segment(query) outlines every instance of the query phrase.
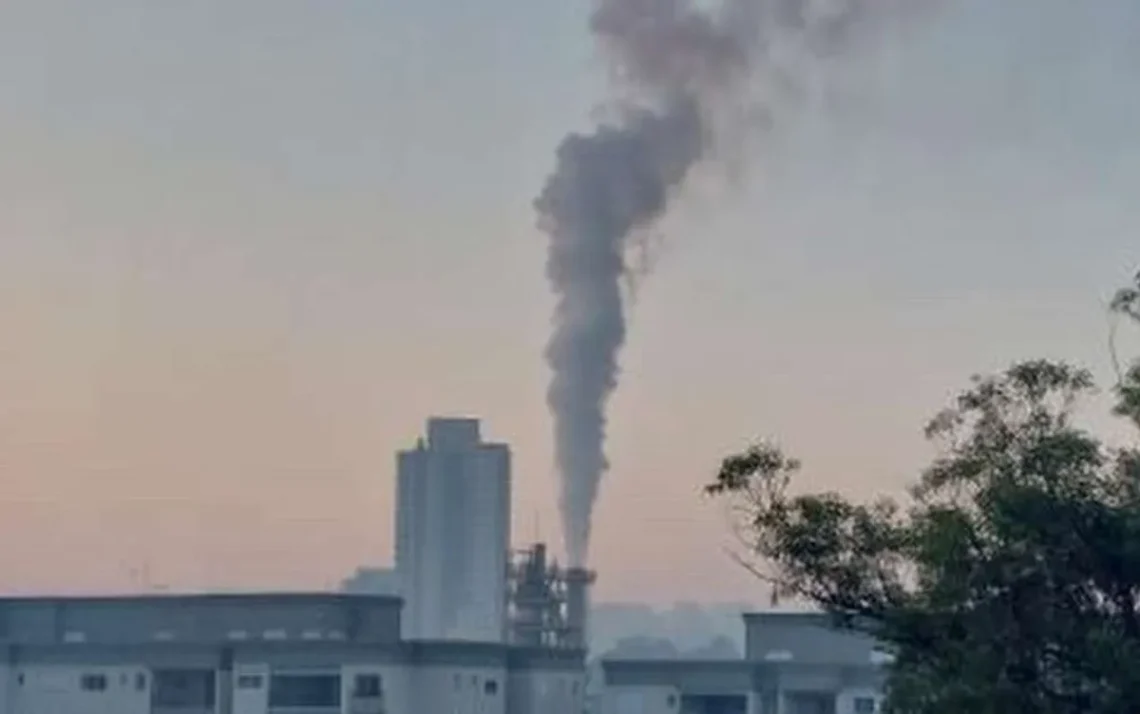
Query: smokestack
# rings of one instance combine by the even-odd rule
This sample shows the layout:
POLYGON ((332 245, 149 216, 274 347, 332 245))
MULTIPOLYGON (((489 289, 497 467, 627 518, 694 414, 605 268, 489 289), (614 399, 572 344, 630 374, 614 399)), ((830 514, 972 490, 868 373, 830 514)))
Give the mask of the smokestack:
POLYGON ((582 568, 570 568, 565 572, 566 594, 566 625, 567 629, 566 644, 570 647, 584 649, 588 646, 588 620, 590 603, 589 590, 596 578, 596 573, 582 568))
POLYGON ((591 20, 592 33, 613 68, 616 81, 613 100, 622 107, 620 118, 586 135, 570 134, 558 148, 556 166, 535 204, 540 227, 550 239, 546 272, 557 298, 553 332, 545 353, 553 374, 546 398, 553 417, 555 460, 561 483, 560 503, 567 556, 572 566, 583 566, 587 560, 592 511, 605 470, 606 406, 618 382, 620 351, 627 337, 623 280, 632 274, 626 261, 639 236, 663 216, 695 166, 708 157, 717 143, 731 143, 742 135, 731 125, 756 121, 739 117, 771 116, 774 105, 803 92, 798 68, 786 66, 787 44, 809 59, 831 54, 845 46, 853 30, 875 16, 889 15, 920 0, 723 0, 711 10, 705 0, 597 0, 591 20), (758 96, 755 79, 761 75, 768 83, 758 96))

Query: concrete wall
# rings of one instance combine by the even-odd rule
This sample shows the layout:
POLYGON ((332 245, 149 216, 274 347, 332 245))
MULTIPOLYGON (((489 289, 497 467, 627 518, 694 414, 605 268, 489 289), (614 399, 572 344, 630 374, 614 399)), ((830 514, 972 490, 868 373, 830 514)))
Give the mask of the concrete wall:
POLYGON ((376 714, 371 702, 359 702, 355 707, 353 701, 354 687, 357 677, 361 675, 380 676, 383 710, 388 714, 399 714, 416 711, 415 693, 411 687, 411 673, 408 667, 393 663, 374 662, 357 664, 342 667, 342 681, 344 709, 346 714, 376 714))
POLYGON ((151 714, 149 671, 142 666, 95 667, 50 665, 21 667, 17 671, 11 695, 9 714, 151 714), (106 687, 100 691, 84 690, 83 683, 85 676, 99 676, 106 687))
POLYGON ((13 674, 8 663, 8 653, 0 649, 0 712, 8 712, 12 710, 11 689, 13 674))
POLYGON ((875 648, 875 640, 859 634, 840 631, 833 628, 827 616, 814 613, 797 613, 777 612, 745 615, 746 633, 745 658, 754 661, 784 660, 789 654, 792 661, 813 664, 867 665, 872 663, 872 653, 875 648))
POLYGON ((583 673, 535 670, 511 673, 508 689, 508 703, 507 714, 581 714, 585 705, 585 677, 583 673))
MULTIPOLYGON (((453 667, 429 665, 417 668, 410 672, 409 685, 411 692, 412 707, 407 710, 408 714, 507 714, 508 683, 505 668, 469 667, 453 667)), ((402 714, 394 710, 389 714, 402 714)))
POLYGON ((645 686, 625 686, 607 687, 602 696, 601 714, 666 714, 679 711, 681 693, 679 689, 670 686, 649 685, 645 686))
POLYGON ((379 675, 383 691, 384 714, 579 714, 572 706, 573 696, 582 694, 583 651, 512 648, 497 643, 397 641, 400 602, 382 598, 282 595, 76 599, 0 600, 4 631, 0 638, 0 714, 170 714, 154 708, 155 683, 166 672, 169 691, 186 693, 202 687, 181 676, 189 669, 213 675, 215 700, 211 710, 180 710, 179 714, 275 714, 269 708, 273 674, 322 670, 340 676, 341 703, 318 710, 291 710, 288 714, 381 714, 378 697, 353 698, 357 675, 379 675), (281 632, 281 637, 232 638, 233 628, 250 632, 252 624, 281 632), (330 626, 343 629, 344 639, 310 639, 304 632, 330 626), (83 687, 84 675, 101 677, 101 687, 83 687), (525 679, 521 687, 511 687, 512 676, 525 679), (513 691, 517 705, 508 712, 508 700, 513 691), (168 635, 155 638, 155 629, 168 635))
MULTIPOLYGON (((320 710, 320 714, 436 714, 581 714, 584 688, 583 675, 568 670, 530 669, 513 674, 503 666, 425 664, 416 668, 383 659, 372 661, 363 656, 352 663, 318 668, 340 673, 342 692, 340 708, 320 710), (384 707, 379 709, 377 700, 360 700, 353 697, 357 675, 380 675, 384 707)), ((151 707, 154 669, 145 663, 112 665, 100 660, 91 664, 21 664, 10 669, 8 699, 1 711, 5 714, 155 714, 151 707), (106 689, 98 692, 83 690, 84 675, 98 675, 106 681, 106 689)), ((213 714, 273 714, 268 702, 272 674, 315 671, 313 661, 300 657, 287 661, 279 656, 275 664, 245 660, 234 662, 232 680, 218 687, 229 687, 232 697, 220 691, 213 714), (222 705, 225 701, 232 702, 228 713, 222 705)), ((194 710, 194 714, 207 714, 207 710, 194 710)), ((290 714, 301 714, 300 710, 290 710, 290 714)), ((0 681, 5 681, 2 667, 0 681)))
POLYGON ((876 643, 866 636, 834 630, 825 616, 809 613, 765 613, 747 616, 747 659, 711 661, 651 660, 603 660, 604 684, 602 714, 655 714, 677 710, 668 707, 668 694, 675 694, 698 711, 702 699, 728 695, 747 698, 747 710, 752 714, 853 714, 858 697, 879 696, 885 675, 879 658, 873 656, 876 643))
POLYGON ((506 628, 507 576, 510 544, 511 496, 511 453, 505 445, 485 444, 480 446, 470 477, 474 480, 467 492, 467 513, 470 518, 469 551, 471 583, 470 599, 465 605, 457 638, 490 641, 506 641, 506 628))
POLYGON ((265 714, 268 708, 268 692, 270 669, 265 663, 242 662, 244 663, 235 663, 233 671, 233 681, 232 714, 265 714))
POLYGON ((397 455, 396 563, 401 593, 405 596, 404 637, 415 640, 442 639, 494 642, 504 641, 507 561, 510 544, 510 454, 507 446, 482 443, 477 421, 466 419, 430 419, 427 426, 428 441, 397 455))
POLYGON ((856 711, 856 703, 858 699, 862 699, 869 698, 875 700, 875 711, 878 712, 881 707, 883 698, 882 691, 876 688, 864 687, 857 687, 843 690, 837 697, 836 704, 836 714, 862 714, 856 711))

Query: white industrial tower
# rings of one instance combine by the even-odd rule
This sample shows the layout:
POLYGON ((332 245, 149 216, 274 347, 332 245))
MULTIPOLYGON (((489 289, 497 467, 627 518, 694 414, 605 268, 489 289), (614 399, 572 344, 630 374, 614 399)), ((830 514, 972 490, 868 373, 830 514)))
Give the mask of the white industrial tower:
POLYGON ((506 593, 510 542, 510 450, 506 445, 483 443, 478 419, 432 418, 427 421, 427 436, 414 449, 400 452, 397 457, 396 564, 404 604, 403 629, 406 639, 433 640, 445 639, 496 642, 506 640, 506 593))

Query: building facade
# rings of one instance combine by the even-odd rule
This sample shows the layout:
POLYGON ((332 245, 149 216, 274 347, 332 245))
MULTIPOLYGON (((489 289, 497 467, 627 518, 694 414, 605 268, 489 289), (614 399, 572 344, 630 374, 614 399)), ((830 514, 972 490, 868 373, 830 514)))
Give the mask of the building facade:
POLYGON ((399 598, 321 594, 276 594, 0 600, 0 712, 12 714, 580 714, 584 687, 584 652, 512 647, 496 643, 411 641, 401 638, 399 598))
POLYGON ((510 543, 511 458, 508 446, 483 442, 478 419, 432 418, 427 422, 427 435, 413 449, 397 454, 396 566, 401 592, 407 603, 404 626, 408 638, 503 642, 506 636, 506 581, 510 543))
POLYGON ((611 660, 602 662, 604 683, 600 704, 601 714, 875 714, 881 705, 885 658, 871 638, 834 629, 824 614, 794 612, 769 612, 744 615, 746 634, 745 656, 741 659, 718 661, 646 660, 611 660))

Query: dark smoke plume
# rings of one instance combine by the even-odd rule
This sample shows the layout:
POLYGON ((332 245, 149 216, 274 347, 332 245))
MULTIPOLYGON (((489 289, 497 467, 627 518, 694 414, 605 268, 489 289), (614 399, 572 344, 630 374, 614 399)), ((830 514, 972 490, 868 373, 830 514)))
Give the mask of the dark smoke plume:
POLYGON ((557 151, 557 166, 535 204, 541 227, 549 238, 547 274, 557 296, 554 331, 545 354, 553 372, 547 400, 554 419, 555 460, 561 481, 561 506, 566 551, 572 565, 583 565, 587 557, 592 511, 601 477, 608 467, 604 451, 607 401, 618 381, 618 356, 626 336, 623 281, 630 272, 627 259, 640 233, 654 226, 694 167, 709 157, 718 139, 736 132, 721 132, 725 118, 752 96, 763 114, 779 96, 794 96, 798 89, 796 57, 825 57, 840 50, 861 23, 899 0, 725 0, 712 9, 697 0, 597 0, 590 27, 612 69, 620 118, 588 134, 567 136, 557 151))

